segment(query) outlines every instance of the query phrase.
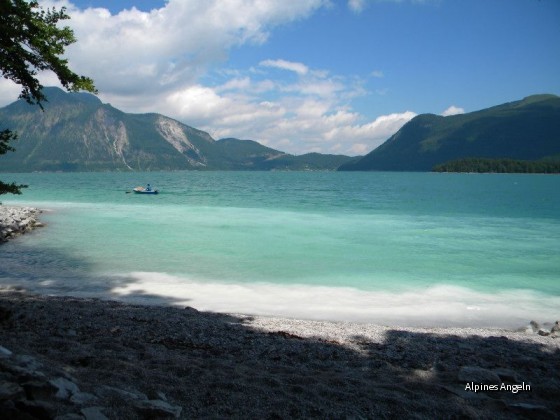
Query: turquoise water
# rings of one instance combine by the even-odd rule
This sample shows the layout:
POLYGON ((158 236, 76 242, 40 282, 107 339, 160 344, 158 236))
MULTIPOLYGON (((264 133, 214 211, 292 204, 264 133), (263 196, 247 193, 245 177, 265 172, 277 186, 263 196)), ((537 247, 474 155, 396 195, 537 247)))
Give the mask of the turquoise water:
POLYGON ((108 297, 146 303, 185 304, 201 309, 325 319, 368 321, 395 324, 487 325, 498 326, 525 323, 531 319, 556 320, 560 303, 560 177, 533 175, 489 175, 404 173, 226 172, 154 172, 150 173, 58 173, 2 174, 2 180, 30 184, 22 196, 2 196, 4 204, 36 206, 46 210, 42 217, 49 227, 0 247, 0 284, 23 287, 44 293, 108 297), (161 190, 158 196, 144 196, 128 193, 134 186, 149 183, 161 190))

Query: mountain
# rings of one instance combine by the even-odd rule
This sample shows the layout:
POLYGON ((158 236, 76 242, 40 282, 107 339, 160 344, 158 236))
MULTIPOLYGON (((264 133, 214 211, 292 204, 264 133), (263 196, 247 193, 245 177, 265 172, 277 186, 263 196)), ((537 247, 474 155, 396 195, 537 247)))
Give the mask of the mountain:
POLYGON ((534 95, 521 100, 470 113, 444 117, 431 114, 418 115, 406 124, 383 144, 359 160, 342 165, 338 170, 355 171, 430 171, 435 166, 451 161, 468 158, 509 159, 530 161, 556 157, 560 157, 560 97, 553 95, 534 95))
POLYGON ((12 143, 16 150, 0 157, 0 172, 52 171, 77 171, 182 170, 186 169, 213 170, 333 170, 342 164, 354 159, 346 156, 313 154, 296 156, 266 147, 254 141, 229 138, 216 141, 207 133, 160 114, 128 114, 100 101, 97 97, 87 93, 68 93, 58 88, 43 88, 48 101, 44 105, 44 112, 37 106, 31 106, 21 99, 0 109, 0 131, 7 128, 18 133, 18 140, 12 143))

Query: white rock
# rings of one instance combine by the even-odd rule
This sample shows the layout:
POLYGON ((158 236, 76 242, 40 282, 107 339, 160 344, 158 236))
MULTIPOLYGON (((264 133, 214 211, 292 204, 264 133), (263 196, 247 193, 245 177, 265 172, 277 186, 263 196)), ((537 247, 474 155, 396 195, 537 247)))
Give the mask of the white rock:
POLYGON ((60 377, 49 381, 49 383, 56 387, 57 391, 55 396, 60 399, 69 399, 72 395, 80 392, 78 386, 74 383, 64 378, 60 377))

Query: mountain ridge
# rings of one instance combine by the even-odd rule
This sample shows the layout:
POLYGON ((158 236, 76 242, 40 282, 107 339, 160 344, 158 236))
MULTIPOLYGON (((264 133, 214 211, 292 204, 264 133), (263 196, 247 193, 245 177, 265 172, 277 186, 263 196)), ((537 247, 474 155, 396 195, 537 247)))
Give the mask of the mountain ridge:
POLYGON ((536 160, 560 154, 560 97, 549 94, 531 95, 523 99, 468 113, 443 117, 435 114, 421 114, 413 118, 384 143, 357 161, 341 165, 340 170, 366 171, 375 170, 414 171, 430 171, 435 166, 454 160, 468 158, 514 159, 521 160, 536 160))
POLYGON ((158 113, 128 114, 103 102, 93 95, 86 93, 68 93, 58 88, 48 87, 43 89, 48 101, 43 104, 44 111, 19 100, 0 109, 0 129, 8 128, 18 133, 18 139, 13 145, 17 151, 4 155, 0 161, 0 172, 52 171, 105 171, 180 170, 334 170, 343 163, 354 159, 343 155, 321 155, 307 159, 306 155, 296 156, 264 146, 253 140, 241 140, 233 138, 214 140, 208 133, 158 113))
POLYGON ((263 145, 253 140, 242 140, 234 138, 213 139, 208 133, 158 113, 128 114, 88 93, 68 93, 58 88, 44 88, 48 100, 44 105, 45 111, 19 100, 0 109, 0 129, 8 128, 18 133, 19 139, 13 143, 17 150, 0 158, 0 172, 57 171, 227 170, 269 170, 414 171, 429 171, 436 167, 465 167, 464 160, 473 162, 477 159, 532 161, 560 156, 560 97, 549 94, 532 95, 523 99, 468 113, 449 116, 422 113, 412 119, 380 146, 364 156, 354 157, 313 153, 295 156, 263 145), (459 165, 445 165, 459 160, 463 163, 459 165))

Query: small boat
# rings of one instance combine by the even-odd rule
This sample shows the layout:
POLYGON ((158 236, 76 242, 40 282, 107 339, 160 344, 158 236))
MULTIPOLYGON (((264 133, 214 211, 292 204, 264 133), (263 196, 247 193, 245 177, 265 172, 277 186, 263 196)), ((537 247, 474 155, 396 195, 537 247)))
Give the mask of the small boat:
POLYGON ((156 189, 149 189, 145 187, 138 186, 133 189, 134 193, 141 194, 158 194, 158 190, 156 189))

